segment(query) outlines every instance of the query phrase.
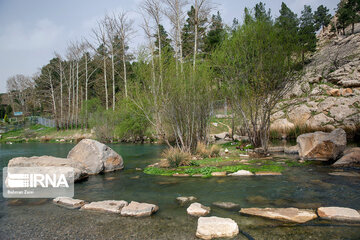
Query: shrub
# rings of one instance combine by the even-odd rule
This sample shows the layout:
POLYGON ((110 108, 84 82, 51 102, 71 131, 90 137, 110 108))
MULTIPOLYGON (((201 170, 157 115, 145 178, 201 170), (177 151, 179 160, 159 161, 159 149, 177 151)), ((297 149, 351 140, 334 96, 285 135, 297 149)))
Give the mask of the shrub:
POLYGON ((210 156, 211 155, 211 151, 208 150, 206 146, 203 142, 198 142, 197 145, 196 150, 196 154, 202 157, 202 158, 206 158, 210 156))
POLYGON ((220 154, 220 148, 221 150, 220 146, 216 145, 212 145, 210 151, 211 158, 212 157, 218 157, 220 154))
POLYGON ((168 162, 170 166, 171 167, 186 166, 190 164, 189 160, 190 162, 191 155, 189 152, 185 152, 181 150, 178 148, 173 148, 173 147, 165 150, 162 154, 162 155, 168 162))

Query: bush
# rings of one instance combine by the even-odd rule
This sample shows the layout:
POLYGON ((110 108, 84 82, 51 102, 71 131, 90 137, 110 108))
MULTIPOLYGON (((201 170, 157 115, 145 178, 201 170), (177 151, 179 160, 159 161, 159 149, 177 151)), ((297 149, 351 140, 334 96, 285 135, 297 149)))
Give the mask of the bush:
POLYGON ((210 151, 211 158, 212 157, 218 157, 220 154, 220 148, 221 150, 220 146, 216 145, 212 145, 210 151))
POLYGON ((182 151, 178 148, 173 148, 173 147, 165 150, 162 154, 162 155, 168 162, 170 166, 170 167, 187 166, 190 164, 191 153, 182 151))
POLYGON ((208 150, 206 145, 204 143, 200 142, 198 142, 197 145, 196 150, 196 154, 202 157, 202 158, 206 158, 210 156, 211 154, 210 150, 208 150))

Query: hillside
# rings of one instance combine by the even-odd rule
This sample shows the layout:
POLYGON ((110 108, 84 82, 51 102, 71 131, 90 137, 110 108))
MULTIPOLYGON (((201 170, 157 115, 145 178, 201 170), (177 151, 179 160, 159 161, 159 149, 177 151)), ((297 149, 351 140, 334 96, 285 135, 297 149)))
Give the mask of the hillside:
POLYGON ((306 129, 306 131, 321 130, 332 130, 338 127, 344 128, 348 132, 353 134, 359 129, 360 119, 360 24, 357 24, 355 34, 343 36, 330 33, 329 28, 322 31, 318 36, 318 48, 311 58, 309 63, 305 66, 305 72, 301 80, 280 104, 279 103, 271 118, 272 123, 271 129, 281 133, 286 134, 296 127, 306 129))

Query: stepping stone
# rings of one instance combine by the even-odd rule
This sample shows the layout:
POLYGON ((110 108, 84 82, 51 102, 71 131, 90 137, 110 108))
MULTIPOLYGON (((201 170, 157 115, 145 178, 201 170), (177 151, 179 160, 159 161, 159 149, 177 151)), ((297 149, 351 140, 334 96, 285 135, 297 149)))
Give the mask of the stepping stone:
POLYGON ((360 213, 354 209, 341 207, 319 207, 317 211, 320 218, 331 220, 344 221, 360 221, 360 213))
POLYGON ((80 209, 83 210, 88 210, 104 212, 119 213, 121 213, 121 209, 129 204, 128 203, 128 202, 122 200, 118 201, 114 200, 106 200, 104 201, 92 202, 88 204, 86 204, 80 209))
POLYGON ((222 177, 226 176, 226 172, 213 172, 212 171, 211 176, 222 177))
POLYGON ((251 172, 246 170, 240 170, 238 171, 227 175, 230 176, 250 176, 255 175, 251 172))
POLYGON ((295 222, 300 223, 304 223, 313 219, 317 218, 317 217, 316 213, 312 210, 305 209, 289 208, 241 208, 240 213, 268 218, 273 219, 285 221, 295 222))
POLYGON ((179 203, 181 205, 185 205, 187 203, 192 202, 197 200, 197 198, 193 196, 185 197, 186 196, 182 197, 177 197, 176 199, 179 203))
POLYGON ((334 176, 338 176, 353 177, 360 177, 360 174, 356 172, 333 172, 328 174, 334 176))
POLYGON ((230 202, 216 202, 212 203, 214 206, 225 209, 233 210, 237 209, 236 210, 240 209, 240 206, 241 205, 230 202))
POLYGON ((85 203, 85 201, 84 200, 69 198, 71 197, 58 197, 54 199, 53 198, 53 202, 58 205, 61 206, 73 209, 76 209, 82 207, 85 203))
POLYGON ((192 216, 204 216, 210 213, 210 207, 207 207, 199 203, 192 203, 187 209, 187 213, 192 216))
POLYGON ((178 177, 187 177, 191 176, 188 174, 184 174, 176 173, 171 176, 178 177))
POLYGON ((258 176, 278 176, 283 174, 279 172, 269 172, 265 171, 263 172, 257 172, 255 173, 257 177, 258 176))
POLYGON ((193 174, 192 177, 203 177, 203 175, 201 174, 193 174))
POLYGON ((198 219, 198 223, 196 233, 196 237, 203 239, 207 239, 205 240, 216 238, 232 238, 239 234, 239 229, 237 223, 233 220, 229 218, 223 218, 212 216, 214 217, 201 217, 198 219))
POLYGON ((159 207, 153 204, 143 203, 133 201, 128 205, 126 206, 121 209, 121 215, 124 216, 133 216, 138 217, 149 216, 158 211, 159 209, 159 207))

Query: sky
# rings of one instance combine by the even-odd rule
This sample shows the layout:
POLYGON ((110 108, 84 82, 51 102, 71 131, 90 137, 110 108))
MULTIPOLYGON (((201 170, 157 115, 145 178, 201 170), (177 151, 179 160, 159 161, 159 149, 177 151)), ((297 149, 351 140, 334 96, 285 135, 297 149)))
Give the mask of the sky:
MULTIPOLYGON (((17 74, 22 74, 31 76, 34 74, 53 57, 55 52, 65 55, 67 46, 73 41, 79 41, 84 38, 90 38, 92 28, 96 26, 97 21, 107 13, 128 11, 128 16, 135 21, 134 27, 137 31, 132 40, 129 48, 134 52, 144 41, 144 36, 140 27, 141 21, 141 16, 139 13, 139 6, 142 0, 28 0, 0 0, 0 93, 6 92, 6 81, 10 77, 17 74)), ((233 18, 237 18, 241 21, 243 17, 243 9, 246 7, 252 8, 260 0, 212 0, 216 10, 220 11, 222 17, 225 23, 231 25, 233 18)), ((277 17, 282 1, 286 3, 288 7, 299 15, 304 5, 310 5, 313 10, 322 4, 328 7, 333 13, 339 0, 263 0, 267 8, 270 8, 273 17, 277 17)))

